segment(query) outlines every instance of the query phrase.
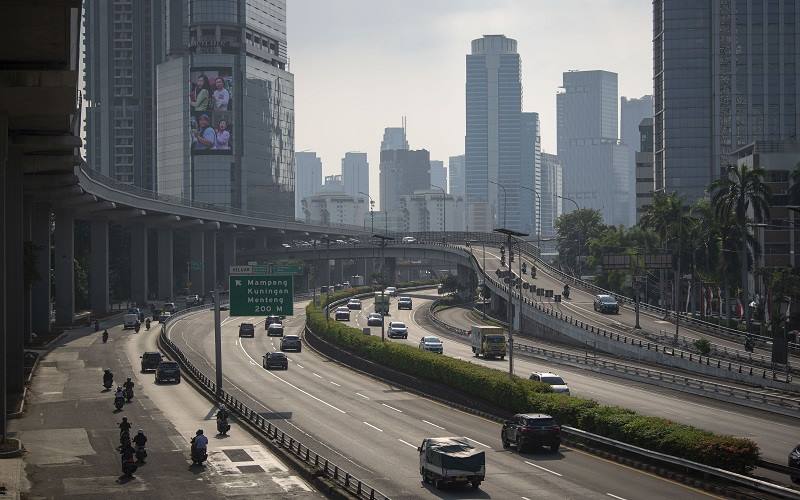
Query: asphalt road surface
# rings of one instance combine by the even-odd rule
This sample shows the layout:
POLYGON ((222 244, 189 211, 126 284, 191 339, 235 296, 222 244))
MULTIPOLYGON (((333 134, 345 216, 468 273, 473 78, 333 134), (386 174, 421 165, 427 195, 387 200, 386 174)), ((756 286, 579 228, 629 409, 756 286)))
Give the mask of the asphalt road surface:
MULTIPOLYGON (((288 353, 290 362, 288 371, 267 371, 260 366, 264 352, 277 350, 279 339, 266 337, 262 318, 224 318, 222 333, 223 363, 226 389, 257 408, 287 432, 393 498, 615 498, 619 499, 656 498, 698 498, 711 496, 704 492, 567 447, 554 454, 547 451, 521 454, 513 450, 504 450, 500 442, 498 424, 422 398, 349 369, 318 355, 306 346, 301 353, 288 353), (462 489, 438 491, 420 483, 417 447, 426 436, 467 436, 476 447, 487 451, 487 477, 479 490, 462 489), (238 324, 244 321, 256 323, 256 338, 238 339, 238 324)), ((171 337, 189 357, 211 375, 213 367, 213 330, 211 313, 204 312, 176 321, 171 330, 171 337)), ((298 315, 285 319, 286 333, 299 333, 303 327, 303 303, 295 305, 298 315)))

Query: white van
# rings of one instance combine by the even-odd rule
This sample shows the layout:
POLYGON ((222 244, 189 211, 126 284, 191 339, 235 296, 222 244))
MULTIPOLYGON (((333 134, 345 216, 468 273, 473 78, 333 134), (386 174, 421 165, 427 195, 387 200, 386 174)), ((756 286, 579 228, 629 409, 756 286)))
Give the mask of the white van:
POLYGON ((136 325, 139 320, 138 314, 132 313, 128 313, 124 315, 124 329, 135 329, 136 325))

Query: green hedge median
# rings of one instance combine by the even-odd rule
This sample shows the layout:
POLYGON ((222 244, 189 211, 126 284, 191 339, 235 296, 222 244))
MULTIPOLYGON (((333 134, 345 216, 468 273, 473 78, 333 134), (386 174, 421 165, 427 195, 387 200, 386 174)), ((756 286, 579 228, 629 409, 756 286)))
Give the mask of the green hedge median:
POLYGON ((406 344, 394 342, 383 342, 377 337, 364 335, 360 330, 339 322, 327 321, 320 308, 311 303, 307 308, 307 325, 315 334, 340 347, 366 359, 414 376, 441 383, 513 413, 538 412, 550 414, 563 424, 655 451, 740 473, 754 469, 759 455, 758 445, 752 440, 717 434, 657 417, 644 416, 624 408, 601 405, 592 400, 552 393, 547 385, 516 377, 512 379, 504 372, 453 358, 422 351, 406 344))

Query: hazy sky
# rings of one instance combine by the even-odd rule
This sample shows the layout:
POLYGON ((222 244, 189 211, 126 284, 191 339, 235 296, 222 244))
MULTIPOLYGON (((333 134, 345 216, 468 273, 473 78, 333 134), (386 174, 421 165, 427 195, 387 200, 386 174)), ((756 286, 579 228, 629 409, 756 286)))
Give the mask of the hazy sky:
POLYGON ((641 0, 288 0, 288 46, 291 71, 295 74, 296 151, 313 150, 322 158, 325 175, 340 173, 341 159, 346 151, 367 151, 370 164, 370 193, 377 199, 380 140, 385 126, 400 126, 402 115, 407 116, 408 140, 412 149, 428 148, 432 158, 447 161, 448 156, 463 154, 465 126, 465 55, 469 52, 471 40, 486 34, 503 34, 517 40, 522 62, 523 110, 540 113, 543 150, 555 153, 556 133, 555 96, 563 71, 603 69, 618 73, 620 96, 636 97, 652 93, 652 41, 651 1, 641 0))

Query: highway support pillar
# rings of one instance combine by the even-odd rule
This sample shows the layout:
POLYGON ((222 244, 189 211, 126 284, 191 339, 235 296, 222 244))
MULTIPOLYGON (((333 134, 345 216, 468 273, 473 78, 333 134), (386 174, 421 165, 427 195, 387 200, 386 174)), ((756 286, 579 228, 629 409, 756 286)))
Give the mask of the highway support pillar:
POLYGON ((228 279, 230 271, 230 267, 236 265, 237 242, 235 233, 233 233, 224 235, 223 248, 223 268, 222 272, 223 280, 223 289, 228 290, 228 279))
POLYGON ((392 285, 396 282, 397 278, 397 261, 395 257, 386 257, 384 261, 385 270, 384 277, 388 285, 392 285))
MULTIPOLYGON (((23 337, 23 343, 26 344, 30 341, 32 329, 32 290, 33 280, 24 284, 23 297, 23 337)), ((22 221, 23 241, 25 246, 23 248, 23 254, 29 248, 32 252, 32 247, 28 247, 32 242, 32 229, 31 227, 32 221, 33 199, 29 196, 23 197, 23 217, 22 221)))
POLYGON ((206 293, 207 289, 205 282, 205 273, 204 271, 205 259, 204 255, 205 251, 205 241, 206 232, 202 231, 190 231, 190 293, 202 296, 206 293))
POLYGON ((66 326, 71 325, 73 321, 75 308, 74 281, 74 212, 65 208, 61 208, 55 211, 55 299, 56 324, 66 326))
POLYGON ((90 269, 90 293, 92 312, 96 315, 104 315, 108 313, 110 309, 109 298, 109 222, 104 219, 91 220, 91 246, 90 269))
POLYGON ((196 292, 203 296, 207 295, 209 291, 216 289, 217 281, 217 253, 216 249, 217 231, 208 231, 204 233, 203 243, 204 247, 203 256, 204 260, 203 267, 205 288, 200 292, 196 292))
POLYGON ((170 228, 159 228, 157 237, 158 241, 157 254, 158 278, 158 295, 161 300, 171 300, 173 293, 174 276, 173 261, 174 231, 170 228))
POLYGON ((34 203, 32 209, 31 237, 33 244, 38 279, 33 282, 31 290, 31 307, 32 321, 31 328, 32 332, 41 335, 49 333, 50 329, 51 275, 51 245, 50 222, 51 206, 47 203, 34 203))
MULTIPOLYGON (((24 331, 25 325, 23 312, 25 307, 24 300, 25 285, 24 281, 23 180, 23 160, 20 153, 12 149, 6 149, 7 143, 0 147, 0 169, 5 171, 4 178, 0 177, 0 190, 4 190, 4 217, 0 222, 5 234, 3 239, 5 267, 5 275, 0 275, 0 279, 5 289, 3 295, 5 315, 5 327, 3 331, 5 349, 4 358, 0 358, 0 362, 6 365, 5 377, 7 394, 13 396, 8 400, 15 401, 24 391, 24 342, 27 335, 24 331)), ((6 140, 7 134, 4 126, 0 126, 0 133, 6 140)))
POLYGON ((149 299, 148 266, 149 247, 148 240, 148 227, 142 223, 134 223, 131 227, 131 299, 138 304, 145 305, 149 299))
POLYGON ((334 267, 333 280, 336 283, 341 283, 346 280, 344 278, 344 259, 338 259, 334 261, 334 267))

